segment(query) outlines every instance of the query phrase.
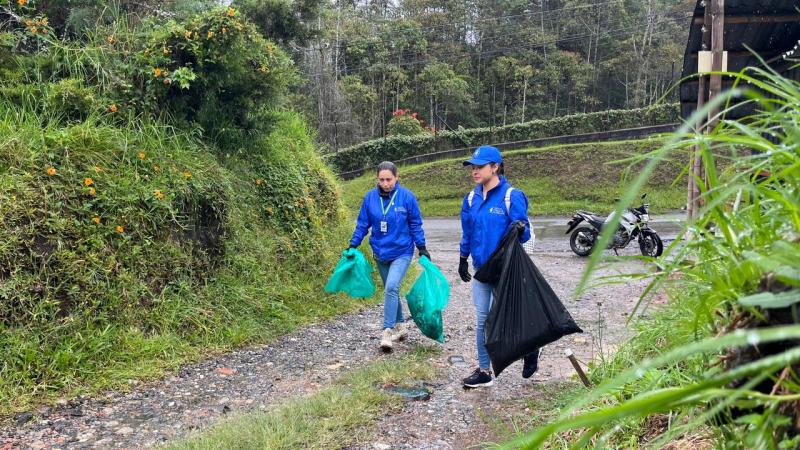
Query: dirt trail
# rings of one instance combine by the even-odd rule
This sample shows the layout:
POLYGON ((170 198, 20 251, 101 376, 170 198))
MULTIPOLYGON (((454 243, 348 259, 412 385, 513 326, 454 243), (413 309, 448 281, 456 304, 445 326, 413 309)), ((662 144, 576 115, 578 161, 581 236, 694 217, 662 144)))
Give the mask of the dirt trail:
MULTIPOLYGON (((373 360, 388 357, 377 350, 383 308, 369 307, 327 322, 310 326, 266 345, 244 349, 184 367, 174 376, 121 393, 112 392, 100 399, 74 399, 51 408, 40 408, 28 423, 0 428, 0 450, 31 448, 35 449, 150 448, 208 426, 227 413, 263 410, 286 400, 316 391, 341 374, 373 360)), ((566 239, 543 229, 532 258, 585 332, 568 337, 543 349, 539 372, 530 380, 521 379, 521 363, 510 366, 491 388, 469 391, 462 390, 460 380, 472 371, 476 357, 474 346, 474 313, 468 285, 461 282, 455 270, 458 262, 457 241, 460 235, 457 220, 426 220, 426 231, 433 259, 451 282, 451 299, 444 315, 446 341, 436 361, 440 376, 433 383, 433 394, 428 401, 409 402, 401 413, 380 418, 372 438, 350 448, 462 449, 492 439, 486 418, 514 400, 529 398, 572 377, 574 371, 563 354, 568 347, 583 361, 591 360, 600 344, 610 351, 626 337, 625 314, 632 308, 645 285, 644 281, 596 289, 576 298, 572 294, 586 261, 570 253, 566 239)), ((396 346, 395 357, 417 344, 437 345, 414 330, 406 342, 396 346)), ((620 262, 599 274, 639 270, 636 262, 620 262)))

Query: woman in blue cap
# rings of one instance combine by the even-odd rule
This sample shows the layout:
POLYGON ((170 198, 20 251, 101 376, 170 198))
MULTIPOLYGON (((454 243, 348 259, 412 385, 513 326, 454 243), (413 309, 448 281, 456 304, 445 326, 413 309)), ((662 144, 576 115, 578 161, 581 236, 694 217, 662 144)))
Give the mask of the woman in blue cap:
POLYGON ((349 248, 357 248, 367 234, 371 231, 369 240, 384 286, 384 319, 380 347, 384 350, 392 350, 393 341, 405 338, 408 332, 403 316, 403 310, 399 294, 400 285, 410 264, 416 245, 420 256, 431 257, 426 248, 422 218, 417 200, 413 193, 399 184, 397 166, 390 162, 382 162, 377 169, 378 186, 367 193, 363 201, 349 248))
MULTIPOLYGON (((466 195, 463 201, 461 213, 462 237, 460 244, 460 261, 458 271, 463 282, 472 282, 472 295, 477 317, 476 340, 479 367, 468 377, 463 380, 464 386, 469 388, 491 386, 493 381, 490 369, 490 359, 485 346, 484 326, 493 300, 492 292, 493 286, 473 279, 469 272, 468 259, 471 255, 473 267, 477 271, 497 248, 504 235, 514 226, 525 228, 520 237, 520 243, 527 242, 531 236, 531 231, 527 213, 528 207, 528 199, 522 191, 513 188, 503 175, 504 171, 502 156, 497 148, 490 146, 482 146, 477 148, 470 159, 463 162, 464 166, 470 166, 472 177, 476 185, 475 189, 466 195)), ((524 357, 523 378, 529 378, 537 369, 539 350, 524 357)))

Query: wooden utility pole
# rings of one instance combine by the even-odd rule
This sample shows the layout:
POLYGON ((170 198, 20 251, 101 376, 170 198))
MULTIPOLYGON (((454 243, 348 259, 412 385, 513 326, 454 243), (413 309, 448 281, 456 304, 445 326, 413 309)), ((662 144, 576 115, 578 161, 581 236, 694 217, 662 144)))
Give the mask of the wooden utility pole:
MULTIPOLYGON (((718 72, 722 70, 724 25, 724 0, 706 0, 707 3, 704 10, 702 42, 702 50, 712 50, 712 72, 718 72)), ((691 162, 691 169, 688 180, 687 211, 687 219, 690 220, 698 215, 700 204, 699 200, 700 188, 696 181, 705 179, 700 150, 700 146, 695 146, 692 153, 691 162)), ((705 104, 707 92, 709 101, 719 94, 721 90, 721 75, 708 76, 700 71, 698 82, 697 110, 701 109, 705 104)), ((696 129, 704 133, 716 126, 719 108, 714 108, 709 114, 709 118, 699 118, 696 124, 696 129)), ((701 60, 698 53, 698 62, 701 60)))
MULTIPOLYGON (((721 72, 723 68, 724 38, 724 0, 711 0, 711 19, 712 23, 711 34, 712 68, 712 72, 721 72)), ((710 76, 709 89, 709 101, 713 100, 716 96, 720 94, 722 86, 722 76, 717 73, 710 76)), ((709 113, 709 119, 708 130, 712 129, 716 126, 718 119, 719 107, 714 107, 709 113)))

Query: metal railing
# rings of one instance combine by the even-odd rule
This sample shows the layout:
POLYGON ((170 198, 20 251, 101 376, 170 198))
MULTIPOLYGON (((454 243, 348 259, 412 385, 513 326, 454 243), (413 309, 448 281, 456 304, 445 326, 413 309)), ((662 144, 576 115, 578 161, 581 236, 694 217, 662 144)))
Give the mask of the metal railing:
MULTIPOLYGON (((485 144, 494 146, 502 150, 508 150, 562 143, 566 144, 577 143, 600 142, 618 140, 627 140, 647 137, 659 134, 674 132, 680 124, 676 123, 615 130, 549 137, 517 141, 485 144)), ((408 157, 393 161, 396 165, 414 164, 452 158, 471 154, 475 147, 471 146, 440 151, 408 157)), ((338 173, 341 178, 348 180, 357 177, 372 169, 369 167, 338 173)))

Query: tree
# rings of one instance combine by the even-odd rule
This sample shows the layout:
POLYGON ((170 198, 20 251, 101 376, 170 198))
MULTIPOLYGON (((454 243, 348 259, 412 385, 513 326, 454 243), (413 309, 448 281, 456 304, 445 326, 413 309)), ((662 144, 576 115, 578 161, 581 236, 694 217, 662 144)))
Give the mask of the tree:
POLYGON ((316 36, 318 32, 318 19, 323 9, 323 0, 235 0, 231 5, 239 9, 255 23, 264 36, 275 41, 283 43, 295 42, 301 44, 305 44, 316 36))

